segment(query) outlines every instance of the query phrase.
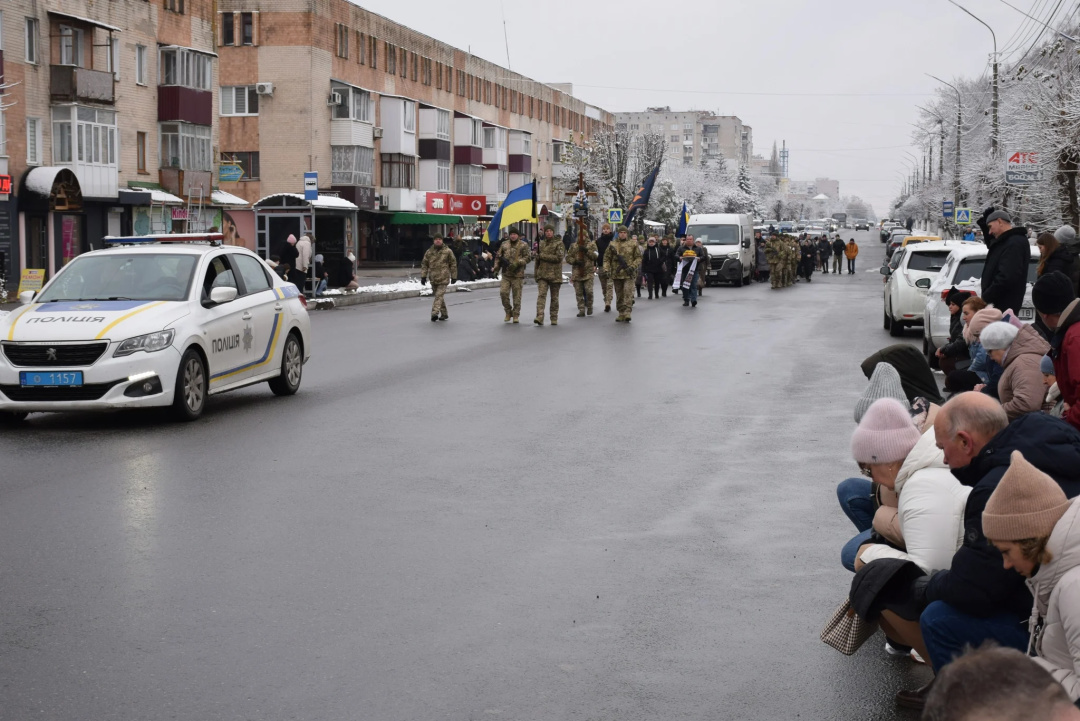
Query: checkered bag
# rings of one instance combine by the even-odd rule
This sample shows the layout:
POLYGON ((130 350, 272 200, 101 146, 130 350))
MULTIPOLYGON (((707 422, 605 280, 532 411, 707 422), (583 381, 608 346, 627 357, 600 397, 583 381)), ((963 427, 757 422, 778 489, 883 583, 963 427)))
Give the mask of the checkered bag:
POLYGON ((825 643, 846 655, 852 655, 860 648, 863 643, 876 633, 878 627, 877 622, 868 623, 859 617, 855 612, 849 600, 845 600, 843 604, 837 608, 823 629, 820 635, 821 640, 825 643))

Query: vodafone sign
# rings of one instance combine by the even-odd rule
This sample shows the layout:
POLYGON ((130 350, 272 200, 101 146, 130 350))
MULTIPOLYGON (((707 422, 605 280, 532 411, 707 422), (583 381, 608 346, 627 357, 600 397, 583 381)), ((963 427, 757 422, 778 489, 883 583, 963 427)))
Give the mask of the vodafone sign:
POLYGON ((426 197, 426 213, 436 214, 467 215, 477 216, 485 214, 487 206, 486 196, 474 196, 427 192, 426 197))
POLYGON ((1035 152, 1014 151, 1006 154, 1005 179, 1008 184, 1019 185, 1029 185, 1040 181, 1040 174, 1039 153, 1035 152))

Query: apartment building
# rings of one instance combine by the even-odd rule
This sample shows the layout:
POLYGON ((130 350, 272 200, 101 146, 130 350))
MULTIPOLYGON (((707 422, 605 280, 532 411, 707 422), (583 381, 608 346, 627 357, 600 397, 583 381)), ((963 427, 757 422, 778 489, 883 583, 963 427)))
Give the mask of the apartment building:
POLYGON ((701 165, 722 156, 731 169, 750 164, 753 153, 752 128, 735 116, 720 116, 704 111, 671 111, 670 107, 655 107, 642 112, 624 112, 616 114, 616 128, 632 133, 658 133, 666 138, 668 162, 680 162, 687 165, 701 165))
POLYGON ((82 252, 101 246, 102 236, 168 230, 181 225, 188 216, 187 201, 191 195, 210 203, 214 162, 216 70, 213 0, 133 0, 41 2, 34 0, 6 0, 0 8, 0 70, 6 89, 0 100, 0 192, 0 225, 0 270, 12 283, 21 269, 38 268, 50 274, 82 252))
POLYGON ((221 164, 242 169, 239 179, 219 178, 223 189, 255 203, 257 250, 272 254, 290 232, 307 228, 308 218, 286 219, 288 212, 262 213, 263 208, 287 209, 304 187, 304 172, 316 172, 319 196, 356 206, 356 224, 329 225, 334 254, 356 247, 360 262, 418 259, 431 231, 439 227, 461 233, 483 216, 490 215, 511 189, 537 178, 539 201, 549 208, 561 200, 552 190, 563 143, 614 123, 613 116, 566 93, 436 40, 344 0, 218 0, 219 21, 221 164))

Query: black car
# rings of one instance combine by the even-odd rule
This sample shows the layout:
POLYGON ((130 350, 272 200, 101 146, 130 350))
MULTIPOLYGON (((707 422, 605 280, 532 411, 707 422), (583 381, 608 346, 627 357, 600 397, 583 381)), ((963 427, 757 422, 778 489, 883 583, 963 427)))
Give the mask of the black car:
POLYGON ((854 228, 856 231, 863 230, 870 231, 870 224, 867 222, 855 222, 854 228))

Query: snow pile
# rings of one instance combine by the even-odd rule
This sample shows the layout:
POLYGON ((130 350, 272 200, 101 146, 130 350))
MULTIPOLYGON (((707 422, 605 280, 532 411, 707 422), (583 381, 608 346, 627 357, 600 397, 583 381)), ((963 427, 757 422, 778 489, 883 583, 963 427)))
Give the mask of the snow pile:
MULTIPOLYGON (((339 296, 369 293, 389 293, 407 291, 417 292, 418 295, 430 295, 432 291, 430 285, 423 286, 419 280, 410 278, 392 283, 362 286, 355 290, 331 289, 324 292, 320 296, 339 296)), ((472 281, 460 281, 454 286, 461 290, 469 290, 479 284, 487 282, 491 279, 472 281)))

